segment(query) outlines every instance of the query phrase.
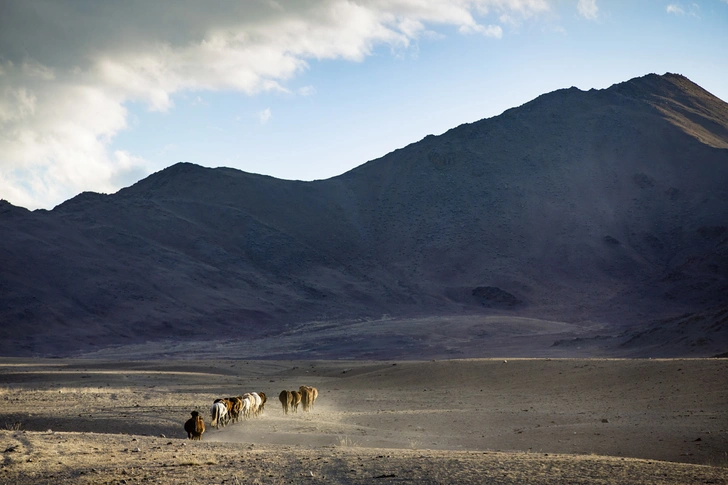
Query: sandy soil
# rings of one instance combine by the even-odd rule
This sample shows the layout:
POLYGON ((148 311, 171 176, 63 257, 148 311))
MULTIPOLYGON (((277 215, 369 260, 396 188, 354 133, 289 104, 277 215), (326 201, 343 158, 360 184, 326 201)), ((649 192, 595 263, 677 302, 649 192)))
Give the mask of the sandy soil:
POLYGON ((425 361, 165 361, 27 360, 0 358, 0 448, 3 452, 0 483, 402 483, 728 483, 728 359, 629 360, 605 359, 496 359, 425 361), (182 426, 193 408, 202 412, 209 427, 209 406, 215 398, 262 390, 271 397, 262 416, 208 431, 201 442, 187 441, 182 426), (276 398, 281 389, 294 389, 303 384, 316 386, 321 392, 313 412, 284 415, 276 398))

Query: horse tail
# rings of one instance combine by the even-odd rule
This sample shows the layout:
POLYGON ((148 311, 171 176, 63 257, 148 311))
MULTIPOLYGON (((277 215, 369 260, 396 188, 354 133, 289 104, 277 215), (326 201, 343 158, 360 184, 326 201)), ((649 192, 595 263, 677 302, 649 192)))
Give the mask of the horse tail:
POLYGON ((211 426, 217 428, 219 423, 219 407, 215 405, 213 405, 212 410, 212 417, 211 426))

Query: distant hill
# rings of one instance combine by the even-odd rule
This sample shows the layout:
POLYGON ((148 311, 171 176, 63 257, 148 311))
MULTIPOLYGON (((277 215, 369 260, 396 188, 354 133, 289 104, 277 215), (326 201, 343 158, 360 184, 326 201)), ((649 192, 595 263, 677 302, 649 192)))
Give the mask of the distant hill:
POLYGON ((168 339, 251 338, 274 335, 295 324, 315 320, 345 323, 364 318, 469 315, 534 317, 569 322, 601 322, 615 334, 633 332, 635 345, 648 337, 640 331, 662 320, 673 322, 655 335, 676 355, 683 351, 672 319, 688 314, 713 315, 719 329, 700 323, 705 335, 693 335, 699 353, 712 354, 728 350, 724 337, 728 324, 720 311, 728 296, 728 105, 679 74, 649 75, 599 90, 562 89, 491 118, 459 126, 440 136, 430 136, 331 179, 311 182, 286 181, 227 168, 210 169, 181 162, 112 195, 83 193, 49 211, 28 211, 3 201, 0 205, 0 355, 66 355, 105 346, 168 339))

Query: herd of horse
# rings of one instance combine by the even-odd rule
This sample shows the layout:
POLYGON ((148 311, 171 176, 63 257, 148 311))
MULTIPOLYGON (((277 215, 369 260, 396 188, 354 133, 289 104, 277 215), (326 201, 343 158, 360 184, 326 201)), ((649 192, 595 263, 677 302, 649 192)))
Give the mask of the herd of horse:
POLYGON ((279 395, 279 399, 281 403, 284 414, 288 414, 290 412, 297 412, 299 404, 302 406, 303 411, 308 412, 312 410, 316 399, 318 395, 318 391, 316 388, 308 386, 300 386, 298 391, 293 391, 283 390, 279 395))
POLYGON ((265 393, 261 392, 251 392, 239 396, 224 398, 220 398, 215 400, 210 410, 211 416, 211 426, 217 429, 222 426, 239 421, 241 417, 246 419, 258 416, 263 412, 264 406, 267 399, 265 393))
MULTIPOLYGON (((238 396, 216 399, 210 408, 211 426, 217 429, 231 423, 237 422, 242 418, 246 419, 259 416, 263 411, 267 400, 265 392, 251 392, 238 396)), ((292 391, 284 390, 278 395, 285 415, 291 412, 297 412, 300 404, 304 412, 312 412, 318 393, 318 389, 308 386, 302 386, 297 390, 292 391)), ((185 423, 184 428, 190 440, 201 440, 202 435, 205 431, 205 425, 202 416, 196 411, 191 411, 192 417, 185 423)))

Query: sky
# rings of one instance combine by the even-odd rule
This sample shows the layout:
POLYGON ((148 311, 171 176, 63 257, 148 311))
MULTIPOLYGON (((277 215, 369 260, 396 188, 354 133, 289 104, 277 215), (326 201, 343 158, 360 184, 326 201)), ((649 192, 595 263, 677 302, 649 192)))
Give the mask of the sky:
POLYGON ((29 209, 50 208, 84 191, 111 193, 178 162, 189 162, 209 167, 223 166, 295 181, 330 178, 432 134, 438 135, 461 124, 499 115, 540 95, 560 88, 599 89, 650 73, 678 72, 728 102, 728 0, 243 0, 126 0, 0 0, 0 198, 29 209))

